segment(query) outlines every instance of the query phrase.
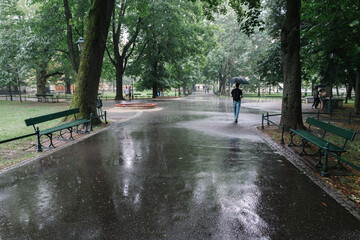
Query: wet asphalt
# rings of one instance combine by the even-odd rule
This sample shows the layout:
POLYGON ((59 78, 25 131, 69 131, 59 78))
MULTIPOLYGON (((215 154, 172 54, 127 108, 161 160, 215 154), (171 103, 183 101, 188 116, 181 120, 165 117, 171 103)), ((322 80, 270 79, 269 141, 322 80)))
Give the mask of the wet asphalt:
POLYGON ((261 111, 241 107, 239 124, 234 124, 229 99, 219 99, 211 95, 195 95, 182 100, 158 101, 158 111, 143 111, 130 121, 114 123, 110 128, 98 134, 32 162, 0 174, 0 239, 360 239, 360 221, 316 185, 306 176, 266 143, 253 129, 261 123, 261 111))

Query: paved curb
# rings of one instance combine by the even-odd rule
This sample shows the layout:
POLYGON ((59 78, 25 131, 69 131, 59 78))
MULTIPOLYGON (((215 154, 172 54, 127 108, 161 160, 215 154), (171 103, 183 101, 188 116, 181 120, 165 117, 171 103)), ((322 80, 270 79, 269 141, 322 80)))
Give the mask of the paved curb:
POLYGON ((276 142, 268 136, 263 133, 255 125, 254 130, 271 148, 272 148, 280 153, 290 162, 297 168, 307 176, 316 184, 346 209, 355 217, 360 221, 360 210, 358 206, 350 200, 349 200, 339 193, 337 190, 317 176, 313 170, 309 166, 305 164, 303 159, 299 155, 295 154, 288 149, 287 150, 287 145, 282 145, 276 142))

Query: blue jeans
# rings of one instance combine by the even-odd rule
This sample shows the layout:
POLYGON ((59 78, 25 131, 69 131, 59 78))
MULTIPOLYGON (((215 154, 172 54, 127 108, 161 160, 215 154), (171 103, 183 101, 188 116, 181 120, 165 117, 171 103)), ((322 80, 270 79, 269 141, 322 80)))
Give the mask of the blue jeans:
POLYGON ((236 121, 238 119, 241 103, 241 101, 233 101, 234 117, 236 121))

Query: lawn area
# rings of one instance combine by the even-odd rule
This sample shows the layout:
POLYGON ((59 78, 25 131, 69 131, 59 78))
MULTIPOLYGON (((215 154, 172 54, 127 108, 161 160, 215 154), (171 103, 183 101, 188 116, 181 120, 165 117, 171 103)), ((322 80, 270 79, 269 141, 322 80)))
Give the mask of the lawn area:
MULTIPOLYGON (((31 101, 24 102, 0 100, 0 112, 2 116, 0 119, 0 141, 3 140, 29 134, 35 132, 32 126, 26 127, 24 120, 28 118, 56 112, 68 109, 70 103, 49 103, 29 102, 31 101)), ((36 136, 26 138, 7 143, 0 144, 0 166, 4 164, 8 165, 27 157, 31 157, 35 153, 26 153, 24 156, 24 151, 35 145, 36 141, 36 136)), ((47 122, 40 125, 40 128, 43 129, 54 126, 62 120, 60 118, 52 121, 47 122)))

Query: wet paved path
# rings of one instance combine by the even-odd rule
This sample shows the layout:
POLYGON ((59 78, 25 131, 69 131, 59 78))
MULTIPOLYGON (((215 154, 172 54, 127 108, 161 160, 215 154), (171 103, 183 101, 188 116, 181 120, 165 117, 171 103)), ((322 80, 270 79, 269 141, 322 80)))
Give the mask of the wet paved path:
POLYGON ((157 102, 163 110, 145 112, 128 122, 113 124, 111 128, 81 142, 54 153, 44 158, 21 167, 13 169, 0 175, 0 239, 360 239, 360 222, 279 154, 269 147, 253 130, 253 126, 260 124, 261 118, 258 112, 243 108, 238 126, 232 123, 233 116, 230 110, 230 101, 217 99, 210 94, 175 101, 157 102))

